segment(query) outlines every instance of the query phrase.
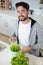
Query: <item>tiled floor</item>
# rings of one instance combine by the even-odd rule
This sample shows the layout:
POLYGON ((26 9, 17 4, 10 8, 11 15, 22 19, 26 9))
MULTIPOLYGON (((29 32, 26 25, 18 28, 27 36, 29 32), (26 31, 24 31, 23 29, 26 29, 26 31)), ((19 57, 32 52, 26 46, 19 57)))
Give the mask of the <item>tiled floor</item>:
MULTIPOLYGON (((8 43, 9 45, 9 36, 7 36, 3 34, 0 33, 0 40, 8 43)), ((43 50, 40 50, 42 54, 43 56, 43 50)))

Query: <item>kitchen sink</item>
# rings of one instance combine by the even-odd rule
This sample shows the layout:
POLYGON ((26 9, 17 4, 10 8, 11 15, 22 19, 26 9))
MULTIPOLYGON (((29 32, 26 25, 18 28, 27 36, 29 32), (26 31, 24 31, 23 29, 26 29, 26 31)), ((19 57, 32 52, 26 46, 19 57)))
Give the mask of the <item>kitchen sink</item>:
POLYGON ((0 41, 0 52, 5 49, 8 45, 7 43, 0 41))
POLYGON ((0 52, 4 49, 7 47, 5 45, 0 43, 0 52))

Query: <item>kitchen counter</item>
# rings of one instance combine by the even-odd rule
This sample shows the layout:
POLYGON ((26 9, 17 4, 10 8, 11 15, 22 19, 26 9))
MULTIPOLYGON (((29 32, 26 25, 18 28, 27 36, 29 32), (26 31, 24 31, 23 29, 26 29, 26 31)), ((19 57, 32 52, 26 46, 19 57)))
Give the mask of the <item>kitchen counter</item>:
MULTIPOLYGON (((12 56, 13 56, 11 51, 10 50, 9 45, 7 45, 7 47, 3 50, 0 52, 0 65, 11 65, 11 60, 12 56)), ((32 55, 30 54, 25 53, 27 54, 25 55, 29 57, 29 65, 43 65, 43 57, 40 57, 40 58, 32 55)), ((4 43, 3 42, 3 44, 4 44, 4 43)), ((14 55, 15 55, 15 54, 14 53, 14 55)))

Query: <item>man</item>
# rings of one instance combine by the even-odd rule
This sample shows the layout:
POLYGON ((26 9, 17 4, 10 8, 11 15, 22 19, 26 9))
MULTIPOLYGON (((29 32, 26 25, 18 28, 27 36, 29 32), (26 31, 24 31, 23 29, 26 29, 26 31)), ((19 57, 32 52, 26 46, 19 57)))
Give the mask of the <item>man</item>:
POLYGON ((29 16, 28 18, 29 10, 29 5, 27 3, 23 2, 18 2, 17 4, 16 2, 16 6, 15 4, 17 11, 19 20, 18 25, 17 33, 14 32, 14 33, 9 39, 10 42, 14 41, 16 35, 17 42, 20 46, 22 48, 21 51, 25 53, 26 52, 27 52, 34 55, 39 56, 41 56, 40 49, 42 46, 43 48, 43 35, 42 30, 39 24, 37 23, 39 22, 37 22, 31 18, 29 16))

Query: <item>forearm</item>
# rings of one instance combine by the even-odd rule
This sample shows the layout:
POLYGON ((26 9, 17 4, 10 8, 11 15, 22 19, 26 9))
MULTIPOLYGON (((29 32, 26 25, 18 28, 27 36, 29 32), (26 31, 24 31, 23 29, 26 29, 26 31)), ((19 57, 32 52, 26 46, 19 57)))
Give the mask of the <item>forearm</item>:
POLYGON ((31 47, 26 47, 22 49, 22 52, 30 52, 35 48, 31 47))

